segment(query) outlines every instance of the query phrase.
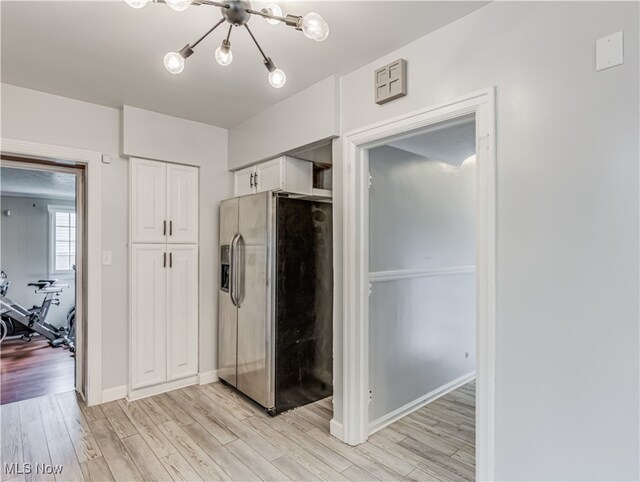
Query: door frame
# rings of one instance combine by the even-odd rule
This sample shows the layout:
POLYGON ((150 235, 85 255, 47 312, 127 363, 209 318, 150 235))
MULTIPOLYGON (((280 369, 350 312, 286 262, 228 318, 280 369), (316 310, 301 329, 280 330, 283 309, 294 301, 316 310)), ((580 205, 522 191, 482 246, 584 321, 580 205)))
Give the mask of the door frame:
POLYGON ((495 328, 496 306, 496 163, 495 88, 488 88, 445 102, 346 133, 343 139, 342 193, 343 205, 343 350, 342 383, 343 421, 332 419, 331 434, 349 444, 355 445, 365 442, 370 434, 368 409, 369 401, 369 259, 368 241, 369 225, 368 199, 369 195, 368 150, 421 128, 472 114, 476 116, 477 215, 476 320, 476 373, 477 379, 476 412, 476 479, 481 480, 494 480, 495 438, 495 328))
POLYGON ((1 138, 0 143, 0 151, 4 154, 38 161, 45 161, 62 166, 72 164, 82 164, 85 170, 86 196, 84 202, 86 218, 85 230, 86 242, 86 249, 83 253, 86 267, 86 280, 84 280, 84 296, 87 301, 86 306, 85 337, 84 358, 86 362, 85 387, 86 404, 90 406, 102 403, 102 327, 101 318, 102 296, 102 266, 101 261, 102 239, 102 200, 101 173, 102 153, 91 151, 6 138, 1 138))

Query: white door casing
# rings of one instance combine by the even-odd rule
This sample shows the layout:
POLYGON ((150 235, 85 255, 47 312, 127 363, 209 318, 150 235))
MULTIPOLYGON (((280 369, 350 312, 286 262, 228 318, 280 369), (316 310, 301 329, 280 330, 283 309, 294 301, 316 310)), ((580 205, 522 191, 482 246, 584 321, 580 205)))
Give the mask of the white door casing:
POLYGON ((85 324, 86 380, 85 392, 87 404, 91 406, 102 403, 102 266, 101 262, 102 240, 102 153, 93 151, 6 138, 1 138, 0 143, 1 153, 39 160, 54 161, 62 165, 69 164, 83 164, 86 170, 86 195, 85 204, 87 217, 86 230, 86 250, 85 254, 86 276, 84 283, 86 290, 86 320, 85 324))
POLYGON ((332 419, 331 434, 352 446, 365 442, 369 435, 369 349, 368 308, 369 304, 368 197, 368 150, 433 124, 472 114, 476 116, 477 151, 476 155, 477 177, 477 198, 476 333, 477 357, 476 364, 477 384, 476 407, 476 480, 493 480, 495 451, 495 323, 496 289, 496 158, 495 135, 495 88, 489 88, 444 103, 407 114, 344 134, 343 142, 342 194, 343 204, 343 348, 343 361, 342 372, 342 392, 343 420, 332 419))

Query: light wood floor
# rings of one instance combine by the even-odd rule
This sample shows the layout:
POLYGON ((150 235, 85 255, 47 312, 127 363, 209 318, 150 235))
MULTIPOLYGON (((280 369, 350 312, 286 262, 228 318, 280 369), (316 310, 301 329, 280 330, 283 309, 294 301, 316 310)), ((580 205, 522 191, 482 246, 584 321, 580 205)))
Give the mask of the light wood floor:
POLYGON ((473 381, 371 436, 368 442, 357 447, 346 446, 328 434, 332 410, 330 398, 272 418, 232 390, 219 383, 190 387, 135 402, 117 401, 89 408, 78 401, 74 392, 46 396, 1 406, 1 453, 3 473, 7 464, 32 463, 34 472, 29 476, 3 475, 1 479, 74 481, 78 480, 122 481, 145 480, 356 480, 474 480, 474 420, 475 386, 473 381), (36 463, 64 465, 62 475, 35 475, 36 463))

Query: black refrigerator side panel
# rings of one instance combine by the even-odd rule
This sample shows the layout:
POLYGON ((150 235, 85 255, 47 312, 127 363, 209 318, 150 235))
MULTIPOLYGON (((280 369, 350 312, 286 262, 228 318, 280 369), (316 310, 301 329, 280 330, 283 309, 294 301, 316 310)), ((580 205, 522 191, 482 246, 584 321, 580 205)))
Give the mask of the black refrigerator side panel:
POLYGON ((332 204, 279 197, 277 201, 276 214, 276 358, 276 412, 282 412, 332 395, 333 293, 332 226, 332 204))

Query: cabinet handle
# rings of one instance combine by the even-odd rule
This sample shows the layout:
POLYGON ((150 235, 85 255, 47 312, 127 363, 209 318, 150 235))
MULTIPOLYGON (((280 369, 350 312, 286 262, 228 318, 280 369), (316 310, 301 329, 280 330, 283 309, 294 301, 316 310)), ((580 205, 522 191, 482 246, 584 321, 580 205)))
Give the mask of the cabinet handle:
POLYGON ((172 220, 170 220, 169 223, 169 236, 172 236, 172 220))
POLYGON ((257 189, 258 185, 258 175, 257 171, 254 175, 254 185, 257 189))
POLYGON ((172 268, 172 252, 170 252, 169 255, 169 268, 172 268))
POLYGON ((253 187, 254 185, 253 181, 254 175, 252 172, 250 175, 250 187, 253 187))
POLYGON ((165 251, 163 254, 163 268, 166 268, 166 262, 167 254, 165 251))
POLYGON ((163 220, 163 236, 166 236, 167 224, 166 220, 163 220))

